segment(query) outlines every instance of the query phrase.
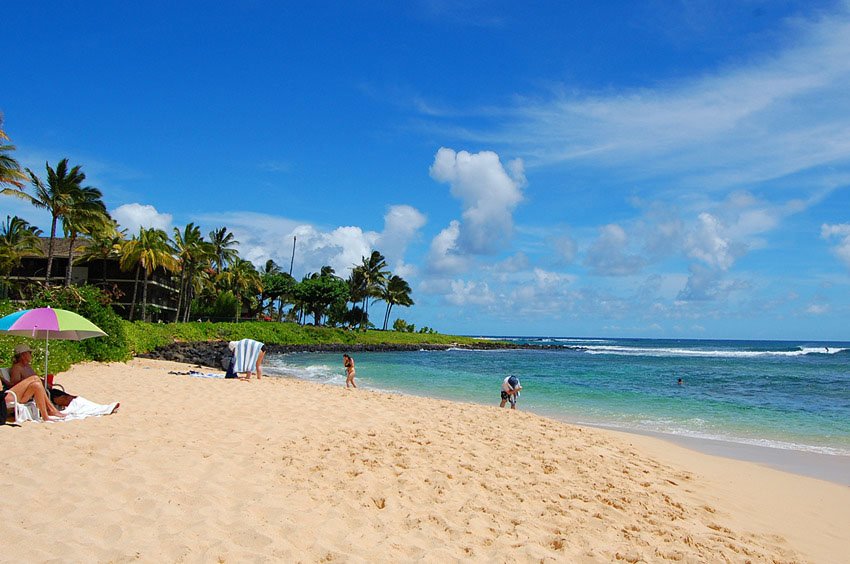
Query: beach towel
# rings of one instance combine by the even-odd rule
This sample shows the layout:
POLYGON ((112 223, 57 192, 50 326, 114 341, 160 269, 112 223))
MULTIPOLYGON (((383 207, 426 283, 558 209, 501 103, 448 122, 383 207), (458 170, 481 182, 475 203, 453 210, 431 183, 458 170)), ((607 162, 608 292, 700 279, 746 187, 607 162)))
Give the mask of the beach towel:
POLYGON ((256 372, 256 365, 263 343, 250 339, 243 339, 236 342, 236 346, 234 352, 234 371, 238 373, 247 372, 256 372))
MULTIPOLYGON (((106 415, 111 414, 118 404, 117 403, 105 404, 97 404, 80 396, 78 396, 61 412, 66 415, 64 419, 58 419, 58 421, 65 421, 81 419, 89 417, 106 415)), ((55 418, 50 421, 57 421, 55 418)))

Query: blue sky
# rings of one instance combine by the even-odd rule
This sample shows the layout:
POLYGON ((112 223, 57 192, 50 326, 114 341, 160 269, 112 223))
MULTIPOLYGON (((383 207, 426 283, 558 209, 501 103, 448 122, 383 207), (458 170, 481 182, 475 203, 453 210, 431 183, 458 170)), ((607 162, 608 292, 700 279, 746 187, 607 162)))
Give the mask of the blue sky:
MULTIPOLYGON (((259 266, 269 257, 288 267, 293 235, 298 239, 293 275, 300 277, 329 263, 343 277, 360 257, 377 248, 412 286, 416 306, 396 312, 410 323, 463 334, 725 338, 847 339, 850 283, 850 3, 837 1, 453 2, 438 0, 402 2, 91 2, 8 0, 3 4, 4 72, 0 109, 20 163, 40 173, 64 157, 82 166, 90 184, 102 189, 109 211, 132 233, 141 225, 171 229, 194 221, 207 232, 224 224, 238 236, 241 253, 259 266)), ((2 210, 48 228, 46 216, 10 198, 1 199, 2 210)))

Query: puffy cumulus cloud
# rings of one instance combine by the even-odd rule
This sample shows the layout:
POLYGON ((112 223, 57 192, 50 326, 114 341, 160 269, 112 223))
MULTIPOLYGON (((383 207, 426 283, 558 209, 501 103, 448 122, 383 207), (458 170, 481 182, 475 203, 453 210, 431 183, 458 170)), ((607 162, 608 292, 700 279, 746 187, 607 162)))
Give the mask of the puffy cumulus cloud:
POLYGON ((406 205, 395 205, 389 207, 384 217, 384 230, 376 240, 377 250, 383 253, 389 264, 396 269, 402 264, 404 255, 409 244, 418 236, 419 232, 426 223, 427 219, 425 215, 412 206, 406 205))
POLYGON ((833 251, 837 258, 846 266, 850 269, 850 224, 823 224, 821 228, 821 237, 828 240, 835 238, 838 239, 837 246, 833 247, 833 251))
MULTIPOLYGON (((236 211, 223 213, 198 215, 195 222, 205 226, 208 231, 225 226, 232 232, 239 243, 237 247, 242 258, 250 261, 259 267, 270 259, 275 261, 284 271, 288 271, 291 259, 293 234, 300 223, 295 221, 262 213, 236 211)), ((302 257, 296 249, 296 261, 300 261, 302 257)))
POLYGON ((486 254, 494 252, 511 237, 513 230, 513 211, 522 200, 522 189, 526 183, 522 161, 516 160, 509 163, 505 169, 497 154, 488 150, 473 154, 465 151, 456 152, 447 148, 439 148, 429 172, 436 181, 448 183, 453 196, 462 202, 462 224, 458 225, 457 245, 463 253, 486 254))
POLYGON ((425 216, 412 207, 400 205, 390 207, 385 217, 385 228, 383 232, 366 231, 356 226, 341 226, 328 230, 323 230, 313 225, 277 216, 251 212, 231 212, 198 216, 198 220, 213 227, 226 225, 239 242, 238 246, 241 256, 259 266, 272 259, 287 272, 292 258, 293 238, 296 239, 293 274, 297 276, 319 271, 325 265, 331 266, 339 276, 346 277, 353 265, 360 263, 363 256, 367 256, 374 250, 378 250, 384 254, 394 273, 406 277, 415 272, 415 267, 404 263, 404 253, 425 222, 425 216))
POLYGON ((460 224, 457 220, 453 220, 448 227, 444 229, 432 240, 427 257, 428 266, 430 271, 435 273, 442 274, 458 273, 464 271, 467 267, 469 263, 469 259, 459 253, 457 241, 460 233, 460 224))
POLYGON ((490 306, 495 304, 497 300, 496 296, 491 290, 487 282, 456 280, 450 281, 450 290, 445 296, 446 301, 451 304, 457 306, 475 305, 480 306, 490 306))
POLYGON ((303 273, 319 271, 323 265, 330 265, 339 276, 346 277, 352 267, 361 262, 363 256, 368 256, 374 248, 378 235, 374 232, 364 232, 359 227, 349 226, 340 227, 328 232, 322 232, 311 226, 304 225, 297 227, 294 233, 298 241, 297 247, 303 255, 300 262, 296 253, 296 263, 302 265, 303 273))
POLYGON ((121 205, 109 214, 116 220, 121 228, 126 228, 129 235, 137 234, 139 229, 143 227, 148 229, 153 228, 170 231, 173 218, 171 214, 158 212, 154 206, 135 203, 121 205))
POLYGON ((584 263, 594 274, 609 276, 624 276, 637 273, 646 263, 645 259, 638 255, 628 252, 631 246, 629 238, 625 231, 620 225, 610 224, 601 228, 599 236, 591 245, 587 252, 584 263))
POLYGON ((699 215, 697 223, 693 230, 687 236, 685 242, 685 252, 690 257, 701 261, 711 267, 727 271, 735 261, 731 251, 732 246, 728 238, 723 235, 724 228, 720 221, 710 213, 704 212, 699 215))

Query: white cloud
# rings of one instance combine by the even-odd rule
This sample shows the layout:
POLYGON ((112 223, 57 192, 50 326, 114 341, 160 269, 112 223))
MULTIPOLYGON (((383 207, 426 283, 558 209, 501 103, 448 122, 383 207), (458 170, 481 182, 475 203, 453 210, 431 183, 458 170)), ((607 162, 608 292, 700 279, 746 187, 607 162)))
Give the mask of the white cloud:
POLYGON ((375 249, 384 254, 394 273, 404 277, 412 275, 417 269, 404 263, 404 255, 409 244, 416 236, 425 222, 425 216, 410 206, 399 205, 390 207, 385 217, 385 228, 383 232, 366 231, 356 226, 341 226, 325 231, 313 225, 277 216, 251 212, 230 212, 219 214, 207 214, 197 217, 211 229, 223 225, 233 232, 239 243, 238 247, 242 256, 259 266, 269 259, 274 260, 284 271, 288 271, 292 261, 293 239, 296 238, 293 273, 296 277, 318 271, 325 265, 331 266, 339 276, 346 277, 353 266, 360 263, 363 256, 367 256, 375 249))
POLYGON ((629 237, 621 226, 614 224, 602 226, 599 236, 592 244, 587 252, 584 263, 594 274, 612 276, 623 276, 637 273, 645 264, 645 260, 641 257, 627 251, 630 247, 629 237))
POLYGON ((823 315, 829 313, 830 309, 829 305, 823 304, 810 304, 805 310, 806 313, 812 315, 823 315))
POLYGON ((493 305, 496 301, 496 296, 490 289, 486 282, 452 280, 450 286, 450 291, 445 297, 448 303, 458 306, 472 305, 485 306, 493 305))
POLYGON ((457 242, 460 230, 460 224, 457 220, 453 220, 448 227, 444 229, 432 240, 427 257, 427 262, 430 270, 437 273, 456 273, 464 271, 469 264, 469 259, 458 253, 457 242))
POLYGON ((153 228, 165 230, 170 236, 173 217, 170 213, 159 213, 154 206, 135 203, 121 205, 109 214, 119 223, 120 228, 126 228, 129 236, 138 233, 140 228, 143 227, 148 229, 153 228))
POLYGON ((826 239, 839 238, 838 244, 833 247, 833 252, 844 265, 850 268, 850 224, 823 224, 821 228, 821 234, 822 238, 826 239))
POLYGON ((703 212, 699 215, 696 227, 687 235, 685 243, 685 251, 687 255, 703 262, 709 266, 723 270, 728 270, 735 260, 730 251, 730 242, 722 233, 724 229, 719 220, 711 214, 703 212))
POLYGON ((494 127, 469 131, 468 138, 510 148, 512 152, 529 155, 531 165, 570 161, 626 167, 641 175, 677 173, 684 176, 702 190, 714 190, 786 176, 848 159, 850 140, 846 134, 850 126, 850 52, 850 4, 843 2, 832 12, 811 20, 789 20, 781 31, 787 36, 784 48, 773 56, 750 57, 703 74, 637 88, 600 93, 578 92, 571 84, 547 99, 525 97, 522 104, 512 109, 500 108, 478 112, 493 118, 494 127))
POLYGON ((395 205, 389 207, 384 217, 384 229, 375 242, 378 249, 385 257, 388 263, 395 269, 401 264, 408 246, 418 235, 427 220, 426 216, 412 206, 406 205, 395 205))
POLYGON ((447 148, 439 148, 429 173, 436 181, 450 183, 452 195, 460 200, 463 208, 462 223, 458 225, 457 245, 463 253, 488 254, 496 251, 509 240, 513 232, 513 211, 522 199, 522 189, 526 184, 522 162, 518 160, 509 163, 506 171, 495 152, 487 151, 472 154, 465 151, 456 152, 447 148))

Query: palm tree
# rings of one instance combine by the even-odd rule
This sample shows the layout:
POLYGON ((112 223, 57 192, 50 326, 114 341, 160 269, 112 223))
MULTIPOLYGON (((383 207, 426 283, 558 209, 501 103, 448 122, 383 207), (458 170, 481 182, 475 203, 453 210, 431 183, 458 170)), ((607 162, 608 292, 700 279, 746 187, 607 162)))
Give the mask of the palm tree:
POLYGON ((262 293, 262 285, 260 276, 253 264, 247 260, 237 258, 229 268, 219 274, 219 279, 227 289, 233 292, 237 299, 237 322, 241 317, 241 313, 243 297, 256 293, 262 293))
MULTIPOLYGON (((4 184, 9 184, 18 188, 22 188, 27 179, 26 175, 22 172, 19 163, 12 157, 8 153, 15 150, 15 146, 10 144, 4 144, 0 143, 0 187, 4 184)), ((0 126, 0 141, 9 141, 8 137, 0 126)), ((5 188, 2 193, 7 193, 5 188)))
POLYGON ((76 261, 78 263, 90 263, 96 261, 101 261, 102 269, 102 284, 105 289, 107 284, 106 273, 107 260, 119 258, 125 235, 123 231, 119 230, 116 221, 111 219, 104 224, 98 226, 88 233, 89 237, 80 249, 81 252, 76 261))
POLYGON ((232 247, 238 245, 239 241, 235 240, 233 233, 227 231, 227 227, 222 227, 209 233, 210 243, 213 248, 215 267, 217 273, 222 272, 227 266, 238 258, 238 251, 232 247))
POLYGON ((85 179, 85 174, 81 172, 79 165, 68 170, 68 158, 60 161, 55 170, 46 162, 46 167, 48 178, 46 186, 30 169, 26 169, 35 191, 35 195, 28 194, 23 187, 17 188, 7 188, 3 190, 4 194, 13 195, 28 201, 35 207, 48 210, 52 216, 51 229, 48 250, 48 259, 45 279, 49 284, 52 268, 57 222, 66 215, 72 202, 71 195, 74 191, 82 189, 82 184, 85 179))
POLYGON ((382 288, 386 285, 387 277, 390 273, 387 269, 387 264, 384 256, 379 251, 373 251, 368 259, 362 256, 362 262, 359 275, 362 276, 363 284, 363 308, 364 317, 368 320, 368 313, 369 297, 378 297, 382 288))
MULTIPOLYGON (((147 321, 147 295, 149 274, 160 267, 170 271, 176 271, 179 267, 178 260, 173 256, 174 249, 170 246, 167 234, 163 230, 151 228, 150 229, 140 228, 139 234, 125 244, 123 248, 123 254, 120 261, 121 268, 126 271, 135 266, 137 270, 136 278, 138 282, 139 268, 142 272, 144 277, 142 308, 142 321, 147 321)), ((134 289, 134 294, 130 317, 132 321, 134 315, 136 293, 134 289)))
POLYGON ((0 224, 0 274, 4 279, 3 290, 0 294, 4 295, 8 287, 12 270, 20 264, 24 255, 41 255, 42 251, 39 236, 42 232, 36 227, 32 226, 26 221, 16 216, 7 216, 5 223, 0 224))
POLYGON ((382 289, 378 297, 387 303, 387 307, 384 319, 383 330, 387 329, 388 322, 393 305, 399 305, 404 307, 408 307, 414 305, 414 303, 410 296, 412 290, 407 282, 399 276, 393 275, 387 282, 386 286, 382 289))
POLYGON ((208 264, 212 257, 212 247, 201 235, 200 228, 193 223, 188 223, 181 234, 180 229, 174 228, 173 245, 176 251, 180 266, 179 296, 175 321, 180 321, 182 309, 186 309, 185 318, 188 318, 191 301, 192 290, 196 287, 195 280, 204 265, 208 264))
POLYGON ((71 282, 73 250, 76 239, 80 233, 89 234, 106 227, 112 220, 107 211, 100 190, 92 187, 87 187, 74 190, 69 194, 70 201, 65 214, 62 218, 64 236, 70 239, 64 287, 69 287, 71 282))

